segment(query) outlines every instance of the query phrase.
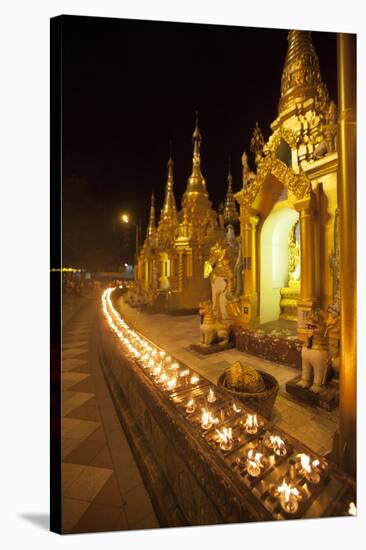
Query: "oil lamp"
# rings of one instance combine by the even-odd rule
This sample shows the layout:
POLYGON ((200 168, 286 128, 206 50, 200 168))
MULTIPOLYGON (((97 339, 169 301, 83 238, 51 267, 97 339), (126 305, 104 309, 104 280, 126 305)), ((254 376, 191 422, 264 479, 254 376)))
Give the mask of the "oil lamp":
POLYGON ((168 390, 173 390, 176 386, 177 382, 177 379, 174 375, 174 377, 170 378, 167 382, 166 386, 168 390))
POLYGON ((253 477, 257 477, 261 474, 261 470, 264 466, 261 459, 262 459, 263 455, 262 453, 258 452, 254 452, 254 449, 250 449, 249 453, 248 451, 246 466, 248 474, 252 476, 253 477))
POLYGON ((239 413, 241 412, 241 408, 238 407, 234 401, 233 405, 233 409, 235 413, 239 413))
POLYGON ((196 408, 196 404, 194 400, 195 399, 190 399, 187 404, 186 407, 186 412, 189 414, 191 414, 195 412, 196 408))
POLYGON ((272 449, 275 454, 279 456, 286 456, 287 452, 287 450, 284 442, 279 435, 271 435, 264 440, 264 445, 268 448, 272 449))
POLYGON ((348 515, 353 516, 357 516, 357 510, 356 506, 354 502, 350 502, 349 505, 348 511, 348 515))
POLYGON ((179 364, 175 362, 176 363, 172 363, 168 368, 170 370, 175 370, 173 371, 179 370, 179 364))
POLYGON ((246 432, 249 434, 253 434, 257 433, 259 426, 257 419, 257 415, 247 414, 247 417, 244 423, 244 427, 246 432))
POLYGON ((213 424, 214 424, 218 423, 218 419, 213 417, 211 413, 207 410, 206 409, 202 409, 201 425, 202 429, 207 430, 211 428, 213 424))
POLYGON ((304 453, 301 453, 296 456, 300 459, 301 466, 300 467, 300 474, 304 476, 310 483, 316 484, 320 482, 320 476, 318 468, 320 462, 316 459, 311 462, 310 456, 309 456, 304 453))
POLYGON ((155 377, 159 377, 161 373, 162 368, 161 364, 156 365, 153 369, 153 374, 155 377))
POLYGON ((189 376, 190 372, 189 369, 184 369, 186 370, 181 371, 179 375, 180 377, 184 377, 189 376))
POLYGON ((169 378, 168 377, 166 373, 164 371, 160 376, 158 380, 159 383, 164 384, 168 381, 169 378))
POLYGON ((283 480, 282 484, 277 487, 277 492, 280 498, 280 502, 282 509, 286 512, 291 514, 296 513, 299 507, 299 501, 300 495, 298 489, 295 487, 291 486, 291 484, 287 484, 285 480, 283 480))
POLYGON ((210 403, 214 403, 217 399, 214 392, 212 388, 210 388, 209 393, 207 397, 207 401, 210 403))
POLYGON ((232 428, 228 428, 224 427, 221 431, 217 429, 216 432, 218 436, 218 440, 220 445, 220 449, 224 451, 230 451, 232 448, 233 443, 232 438, 232 428))

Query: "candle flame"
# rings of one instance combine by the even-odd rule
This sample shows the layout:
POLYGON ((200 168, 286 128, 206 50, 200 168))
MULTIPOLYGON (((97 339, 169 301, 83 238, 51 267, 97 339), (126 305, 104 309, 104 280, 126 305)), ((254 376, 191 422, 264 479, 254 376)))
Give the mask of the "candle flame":
POLYGON ((297 488, 287 484, 285 480, 283 480, 282 485, 278 486, 277 490, 279 494, 283 494, 285 498, 285 502, 289 502, 291 495, 297 497, 299 496, 299 492, 297 488))
POLYGON ((201 423, 202 428, 207 429, 213 424, 215 424, 219 422, 218 418, 213 417, 211 413, 207 410, 202 408, 202 412, 201 423))
POLYGON ((207 399, 209 403, 214 403, 216 401, 216 397, 214 392, 212 388, 210 388, 209 393, 207 399))
POLYGON ((301 464, 301 468, 306 472, 310 474, 312 470, 312 468, 316 468, 320 464, 319 460, 315 459, 315 460, 311 462, 310 456, 305 454, 306 453, 301 453, 296 456, 300 458, 301 464))
POLYGON ((189 369, 187 369, 180 372, 180 377, 184 377, 189 375, 190 373, 189 369))
POLYGON ((356 506, 354 502, 350 502, 349 504, 348 513, 351 516, 357 516, 357 510, 356 506))
POLYGON ((216 432, 218 435, 220 442, 227 444, 232 440, 232 429, 231 427, 229 428, 224 427, 221 431, 217 429, 216 428, 216 432))
POLYGON ((175 388, 176 386, 177 381, 176 377, 173 377, 167 381, 167 389, 171 390, 175 388))
POLYGON ((253 414, 247 414, 247 417, 245 422, 244 425, 245 428, 248 433, 256 433, 259 427, 256 414, 252 415, 253 414))

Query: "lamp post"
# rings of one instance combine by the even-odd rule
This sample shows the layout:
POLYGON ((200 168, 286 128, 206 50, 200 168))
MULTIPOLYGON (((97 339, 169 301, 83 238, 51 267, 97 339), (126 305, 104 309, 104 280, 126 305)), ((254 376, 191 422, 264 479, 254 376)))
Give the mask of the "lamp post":
POLYGON ((137 261, 139 245, 139 241, 140 225, 129 217, 129 215, 125 213, 124 212, 121 216, 121 222, 127 224, 131 224, 135 226, 135 261, 137 261))

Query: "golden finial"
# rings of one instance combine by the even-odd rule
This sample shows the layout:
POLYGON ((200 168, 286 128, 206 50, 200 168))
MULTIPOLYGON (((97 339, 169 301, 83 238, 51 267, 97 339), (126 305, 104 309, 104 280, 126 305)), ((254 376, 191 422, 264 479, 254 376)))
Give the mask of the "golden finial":
POLYGON ((192 138, 193 140, 193 146, 192 173, 188 180, 188 183, 186 193, 203 193, 207 195, 205 180, 204 179, 201 172, 200 160, 200 146, 202 138, 198 125, 198 111, 196 111, 196 116, 195 127, 192 138))
POLYGON ((161 219, 165 219, 169 218, 171 221, 175 221, 177 215, 175 199, 173 191, 174 180, 173 173, 174 163, 172 158, 171 149, 171 141, 170 144, 170 151, 169 158, 167 163, 168 171, 167 176, 165 197, 163 207, 161 213, 161 219))
POLYGON ((243 187, 245 187, 248 182, 248 177, 250 170, 249 164, 248 161, 248 156, 246 152, 244 151, 241 159, 242 161, 242 175, 243 187))
POLYGON ((147 233, 148 238, 154 237, 156 229, 155 216, 155 201, 154 192, 152 192, 151 198, 150 215, 148 228, 147 233))
POLYGON ((281 80, 281 96, 279 104, 279 114, 290 108, 313 97, 319 108, 324 109, 328 99, 328 94, 325 86, 321 78, 319 61, 312 42, 310 31, 305 31, 291 30, 288 34, 288 48, 281 80))
POLYGON ((235 200, 233 195, 232 184, 231 164, 231 160, 229 156, 228 163, 228 173, 227 180, 228 184, 224 207, 223 210, 223 216, 225 224, 234 224, 239 220, 238 212, 235 200))
POLYGON ((250 141, 250 149, 253 153, 255 157, 255 163, 258 164, 259 160, 262 158, 264 145, 265 145, 264 138, 260 128, 258 122, 256 122, 256 125, 253 131, 252 137, 250 141))

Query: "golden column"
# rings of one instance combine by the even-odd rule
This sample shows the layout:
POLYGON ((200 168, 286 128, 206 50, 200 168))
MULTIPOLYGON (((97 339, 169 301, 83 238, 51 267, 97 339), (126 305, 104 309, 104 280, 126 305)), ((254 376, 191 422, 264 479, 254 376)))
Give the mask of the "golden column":
POLYGON ((341 340, 340 363, 340 433, 338 455, 341 466, 352 476, 356 477, 356 332, 356 181, 356 102, 355 61, 355 35, 339 33, 337 39, 338 75, 338 98, 339 108, 338 131, 338 155, 339 159, 338 178, 338 199, 340 215, 340 287, 341 309, 341 340))
POLYGON ((295 209, 299 212, 300 230, 300 261, 301 273, 300 296, 298 303, 298 333, 299 337, 305 339, 306 335, 305 320, 308 314, 317 303, 316 286, 316 280, 315 276, 316 270, 316 260, 314 232, 316 211, 315 210, 315 201, 311 192, 309 195, 297 201, 294 205, 295 209))
POLYGON ((251 210, 242 214, 240 220, 242 235, 242 250, 244 262, 243 283, 244 281, 244 293, 241 300, 242 306, 242 320, 244 324, 255 324, 258 320, 258 300, 256 279, 257 279, 256 237, 256 229, 259 219, 255 211, 251 210))

